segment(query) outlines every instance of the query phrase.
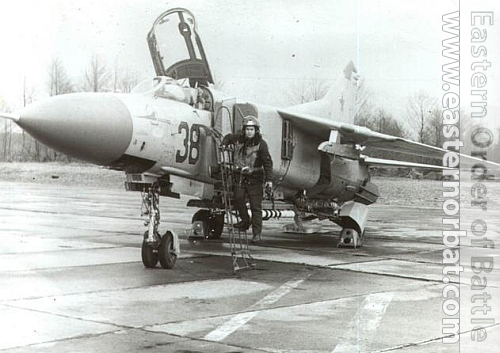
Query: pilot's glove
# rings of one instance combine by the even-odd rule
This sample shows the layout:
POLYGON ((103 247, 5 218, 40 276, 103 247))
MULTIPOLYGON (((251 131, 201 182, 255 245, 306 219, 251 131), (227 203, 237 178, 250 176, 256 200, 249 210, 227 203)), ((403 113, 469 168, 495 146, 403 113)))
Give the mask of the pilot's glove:
MULTIPOLYGON (((274 199, 273 188, 272 190, 273 185, 271 181, 267 181, 265 184, 265 199, 271 200, 274 204, 274 199)), ((274 205, 273 203, 273 207, 274 209, 274 205)))
POLYGON ((230 140, 227 136, 223 138, 221 142, 221 146, 224 147, 229 147, 227 146, 231 144, 230 140))

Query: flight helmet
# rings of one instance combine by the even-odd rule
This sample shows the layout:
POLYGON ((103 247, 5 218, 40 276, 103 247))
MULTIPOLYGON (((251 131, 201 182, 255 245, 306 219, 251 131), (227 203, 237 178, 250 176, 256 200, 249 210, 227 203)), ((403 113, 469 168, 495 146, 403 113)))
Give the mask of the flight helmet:
POLYGON ((259 122, 255 116, 249 115, 243 118, 242 126, 242 130, 243 130, 248 126, 254 126, 257 132, 259 130, 260 126, 259 122))

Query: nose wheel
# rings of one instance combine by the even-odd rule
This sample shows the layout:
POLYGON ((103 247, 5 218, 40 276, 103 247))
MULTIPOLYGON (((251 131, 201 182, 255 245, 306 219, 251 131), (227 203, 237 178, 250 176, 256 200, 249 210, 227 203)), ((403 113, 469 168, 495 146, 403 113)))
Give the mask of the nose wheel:
POLYGON ((174 268, 177 258, 177 254, 176 247, 174 243, 174 239, 175 235, 170 231, 167 231, 161 238, 158 234, 158 241, 150 244, 147 240, 148 233, 147 230, 144 234, 144 240, 142 244, 141 252, 143 265, 147 268, 155 268, 159 262, 163 269, 170 269, 174 268))
POLYGON ((156 184, 152 184, 143 195, 143 206, 145 209, 141 214, 148 215, 148 219, 144 224, 149 228, 144 234, 141 250, 141 254, 143 265, 147 268, 155 268, 159 262, 162 268, 167 269, 172 269, 175 265, 177 258, 180 253, 179 241, 177 236, 174 232, 169 230, 162 236, 158 232, 160 221, 159 196, 159 186, 156 184))
POLYGON ((144 234, 144 239, 142 243, 141 253, 143 265, 147 268, 155 268, 159 260, 159 255, 158 248, 154 246, 154 244, 147 242, 148 234, 147 230, 144 234))
POLYGON ((159 261, 162 268, 167 269, 172 269, 175 265, 177 257, 177 253, 175 249, 174 240, 174 234, 168 230, 162 238, 158 253, 159 253, 159 261))

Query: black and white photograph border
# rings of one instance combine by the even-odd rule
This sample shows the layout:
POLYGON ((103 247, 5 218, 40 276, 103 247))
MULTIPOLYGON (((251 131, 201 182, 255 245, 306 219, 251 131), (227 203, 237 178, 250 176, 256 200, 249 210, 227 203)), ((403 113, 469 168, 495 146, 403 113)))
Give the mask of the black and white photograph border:
POLYGON ((273 353, 430 352, 497 352, 500 345, 500 121, 496 118, 500 113, 500 4, 493 0, 398 1, 394 0, 248 1, 22 0, 0 2, 0 40, 3 48, 0 65, 0 352, 269 352, 273 353), (248 208, 249 215, 262 214, 262 231, 254 216, 249 225, 239 221, 238 201, 248 208), (253 181, 262 187, 263 202, 248 192, 253 181), (248 200, 238 200, 236 190, 246 190, 248 200), (259 139, 247 136, 250 129, 259 139))

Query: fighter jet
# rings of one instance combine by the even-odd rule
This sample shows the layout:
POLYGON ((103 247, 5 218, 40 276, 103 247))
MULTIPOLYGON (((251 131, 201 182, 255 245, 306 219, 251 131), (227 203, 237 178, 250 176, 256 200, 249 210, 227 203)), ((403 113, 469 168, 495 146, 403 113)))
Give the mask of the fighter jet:
MULTIPOLYGON (((240 132, 243 117, 249 115, 257 116, 274 162, 272 199, 263 206, 264 219, 292 214, 296 223, 288 231, 304 232, 303 219, 313 217, 330 220, 342 228, 338 244, 360 246, 363 240, 370 205, 376 202, 379 195, 378 187, 370 180, 369 166, 447 169, 436 165, 372 158, 361 153, 367 147, 441 159, 447 151, 405 139, 375 132, 365 127, 354 125, 356 89, 360 78, 352 61, 340 72, 340 76, 323 99, 283 109, 228 98, 214 88, 214 82, 193 14, 180 7, 165 12, 158 17, 147 36, 148 43, 157 77, 140 85, 130 94, 108 93, 76 93, 56 96, 29 106, 14 114, 1 114, 10 119, 42 143, 69 156, 126 173, 126 190, 142 192, 148 221, 142 244, 142 259, 145 267, 155 267, 159 261, 163 268, 173 268, 179 251, 178 236, 170 230, 160 235, 159 196, 179 198, 180 194, 193 195, 187 206, 199 208, 193 217, 193 224, 198 225, 205 238, 216 239, 223 233, 226 203, 222 202, 223 186, 221 182, 221 137, 228 132, 240 132), (174 53, 174 49, 182 49, 183 54, 174 53)), ((475 158, 463 156, 473 162, 485 162, 475 158)))

